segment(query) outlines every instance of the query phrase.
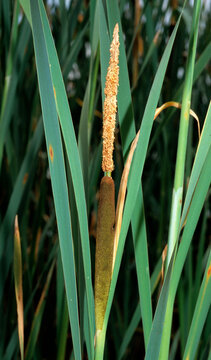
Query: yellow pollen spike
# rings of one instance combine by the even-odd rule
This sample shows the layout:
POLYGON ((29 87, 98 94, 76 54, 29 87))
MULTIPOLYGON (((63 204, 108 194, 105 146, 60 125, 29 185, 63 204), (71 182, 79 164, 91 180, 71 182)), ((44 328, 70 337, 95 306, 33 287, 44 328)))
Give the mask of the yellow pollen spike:
POLYGON ((105 89, 105 97, 103 115, 103 138, 102 171, 111 173, 114 168, 113 159, 114 137, 115 123, 116 119, 117 103, 117 95, 119 79, 119 65, 118 67, 119 59, 119 27, 117 23, 114 29, 113 38, 110 49, 110 58, 109 65, 106 78, 105 89))

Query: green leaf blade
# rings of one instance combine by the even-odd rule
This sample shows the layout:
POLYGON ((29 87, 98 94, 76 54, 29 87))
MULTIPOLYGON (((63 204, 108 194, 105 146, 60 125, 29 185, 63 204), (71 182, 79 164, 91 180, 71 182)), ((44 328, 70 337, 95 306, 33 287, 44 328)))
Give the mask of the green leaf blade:
POLYGON ((81 349, 78 314, 77 293, 75 271, 74 254, 71 229, 71 223, 68 199, 68 194, 62 145, 60 132, 55 102, 50 70, 51 65, 48 60, 46 47, 41 19, 39 6, 37 1, 31 1, 32 27, 38 76, 39 85, 43 117, 46 140, 50 169, 55 206, 60 243, 67 297, 71 328, 72 331, 73 345, 76 358, 81 359, 81 349))

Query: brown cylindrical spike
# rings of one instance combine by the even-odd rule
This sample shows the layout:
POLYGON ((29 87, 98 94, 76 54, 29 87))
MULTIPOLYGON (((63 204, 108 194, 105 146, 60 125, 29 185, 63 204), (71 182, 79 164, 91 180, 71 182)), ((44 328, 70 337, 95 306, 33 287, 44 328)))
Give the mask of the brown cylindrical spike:
POLYGON ((107 176, 104 176, 101 181, 100 190, 100 196, 98 209, 97 230, 96 248, 95 263, 95 309, 96 331, 102 329, 107 302, 111 279, 112 271, 113 254, 114 236, 115 208, 115 189, 114 182, 112 178, 107 176))

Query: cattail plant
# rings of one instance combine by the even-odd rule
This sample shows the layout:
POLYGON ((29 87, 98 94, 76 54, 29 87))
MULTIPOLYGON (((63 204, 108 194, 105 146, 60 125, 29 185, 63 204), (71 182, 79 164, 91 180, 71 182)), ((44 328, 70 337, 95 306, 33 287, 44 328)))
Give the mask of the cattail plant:
MULTIPOLYGON (((123 212, 129 173, 134 153, 139 139, 140 130, 136 135, 131 145, 122 175, 118 196, 116 212, 115 211, 115 185, 113 180, 111 174, 114 169, 113 159, 114 135, 117 105, 117 95, 119 68, 118 63, 119 49, 118 24, 116 24, 113 34, 113 39, 110 50, 110 61, 106 78, 105 89, 105 97, 103 117, 103 142, 102 169, 104 172, 104 176, 101 181, 100 188, 100 192, 98 212, 96 246, 95 265, 95 313, 96 333, 95 337, 96 349, 96 360, 103 358, 104 344, 103 333, 101 339, 101 333, 103 326, 106 309, 112 274, 114 267, 118 244, 121 229, 123 212)), ((169 101, 155 110, 154 121, 162 111, 167 108, 172 107, 181 109, 181 104, 174 101, 169 101)), ((163 280, 164 267, 167 251, 167 245, 163 251, 162 260, 162 268, 161 275, 163 280)), ((196 119, 198 128, 198 135, 200 139, 200 126, 198 116, 190 109, 190 114, 196 119)))
POLYGON ((113 34, 113 38, 110 49, 110 60, 106 79, 105 90, 105 96, 103 116, 103 144, 102 165, 102 169, 104 172, 104 176, 101 181, 100 188, 100 194, 98 211, 97 230, 95 268, 95 309, 96 335, 102 329, 112 273, 113 254, 114 242, 115 208, 115 186, 111 174, 114 168, 113 159, 114 137, 115 124, 117 107, 117 95, 119 76, 119 68, 118 64, 119 58, 119 31, 118 24, 116 24, 113 34))
POLYGON ((211 294, 211 256, 208 233, 209 205, 208 197, 211 178, 211 155, 210 136, 211 132, 210 73, 211 44, 209 37, 209 13, 203 1, 195 0, 191 6, 184 0, 185 16, 177 1, 169 2, 163 7, 160 2, 150 2, 141 8, 138 1, 73 1, 65 7, 62 2, 52 7, 44 0, 2 0, 0 4, 0 54, 0 165, 1 169, 0 260, 0 359, 24 358, 41 360, 45 357, 62 360, 67 358, 95 360, 144 358, 150 360, 210 358, 209 333, 209 313, 211 294), (113 156, 118 89, 118 115, 119 139, 115 179, 121 177, 120 186, 112 180, 114 168, 113 156), (100 91, 106 87, 103 117, 103 151, 102 156, 96 116, 101 105, 100 91), (102 158, 103 175, 100 188, 97 228, 96 234, 96 194, 102 158), (154 126, 154 120, 163 110, 172 106, 177 109, 165 111, 154 126), (194 116, 198 124, 199 143, 195 123, 189 120, 189 115, 194 116), (94 285, 92 271, 94 267, 96 271, 94 285), (201 11, 203 26, 199 24, 201 11), (110 312, 114 302, 116 311, 110 312), (109 323, 109 337, 105 336, 109 323), (54 339, 48 347, 47 339, 54 339), (178 116, 182 107, 180 125, 178 116), (95 268, 93 262, 93 255, 96 255, 95 268), (202 126, 201 133, 197 113, 202 126), (167 21, 166 13, 172 14, 167 21))

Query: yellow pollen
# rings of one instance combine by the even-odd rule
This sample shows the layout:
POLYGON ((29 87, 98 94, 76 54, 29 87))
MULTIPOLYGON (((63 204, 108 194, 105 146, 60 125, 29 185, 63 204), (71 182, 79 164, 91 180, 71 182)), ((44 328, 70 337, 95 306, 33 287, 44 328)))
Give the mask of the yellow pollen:
POLYGON ((119 60, 119 29, 118 22, 115 26, 113 33, 113 38, 110 49, 110 58, 109 65, 107 73, 104 94, 105 92, 105 97, 103 115, 103 149, 102 170, 105 172, 112 172, 114 168, 113 159, 114 137, 115 124, 117 107, 117 95, 119 79, 119 68, 118 64, 119 60))

